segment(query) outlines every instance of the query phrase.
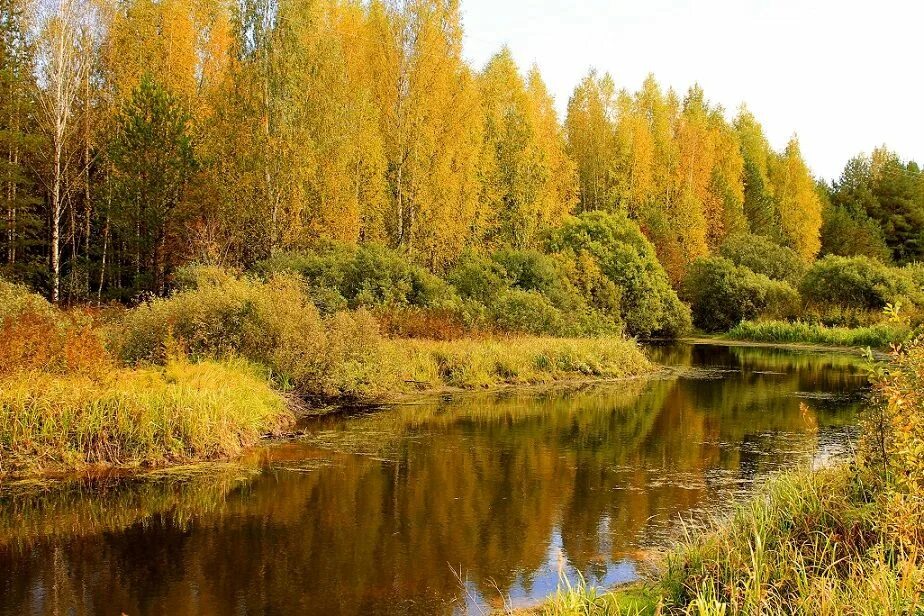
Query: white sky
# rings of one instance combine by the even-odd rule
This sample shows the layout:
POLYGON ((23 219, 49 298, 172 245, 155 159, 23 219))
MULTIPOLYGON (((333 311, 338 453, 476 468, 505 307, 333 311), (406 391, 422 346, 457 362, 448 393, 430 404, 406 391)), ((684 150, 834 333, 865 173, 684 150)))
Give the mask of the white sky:
POLYGON ((503 44, 509 45, 522 70, 537 62, 562 115, 573 88, 591 67, 611 73, 618 86, 636 90, 650 71, 664 87, 672 86, 682 94, 697 81, 711 101, 723 105, 731 118, 743 101, 760 120, 774 148, 782 148, 793 133, 799 137, 804 156, 817 176, 836 179, 848 158, 884 143, 904 158, 924 161, 924 0, 648 0, 461 0, 467 57, 479 69, 503 44))

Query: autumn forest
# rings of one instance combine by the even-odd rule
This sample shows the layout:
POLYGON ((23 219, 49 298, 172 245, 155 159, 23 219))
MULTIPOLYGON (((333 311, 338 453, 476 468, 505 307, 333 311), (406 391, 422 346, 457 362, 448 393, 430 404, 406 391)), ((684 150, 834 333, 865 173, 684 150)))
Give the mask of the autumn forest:
POLYGON ((904 262, 917 259, 924 225, 924 181, 917 166, 883 149, 854 159, 834 186, 815 181, 794 137, 780 152, 771 148, 758 120, 743 106, 732 119, 697 86, 684 93, 662 88, 652 75, 634 92, 617 89, 611 76, 590 71, 575 88, 562 123, 537 66, 518 67, 508 49, 502 49, 483 67, 472 67, 463 58, 460 12, 457 0, 370 1, 334 0, 91 0, 1 0, 0 5, 0 135, 3 214, 2 274, 29 284, 54 301, 130 300, 142 293, 164 294, 177 267, 189 262, 245 267, 280 251, 304 249, 321 240, 386 244, 436 273, 445 272, 467 251, 534 248, 571 213, 621 211, 637 222, 676 287, 694 260, 717 252, 727 238, 751 232, 792 250, 807 264, 821 254, 860 254, 904 262))

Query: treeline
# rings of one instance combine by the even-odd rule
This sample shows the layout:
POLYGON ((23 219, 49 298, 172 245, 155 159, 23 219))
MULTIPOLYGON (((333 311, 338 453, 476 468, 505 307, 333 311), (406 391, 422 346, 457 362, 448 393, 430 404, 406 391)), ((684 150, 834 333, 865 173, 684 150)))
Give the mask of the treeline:
POLYGON ((575 89, 562 124, 537 67, 523 72, 505 48, 480 69, 464 62, 458 0, 0 0, 0 177, 3 206, 0 274, 29 283, 55 301, 130 300, 143 293, 164 294, 177 267, 189 262, 246 267, 279 253, 316 247, 319 241, 384 244, 434 272, 447 273, 472 252, 543 249, 568 215, 598 210, 628 214, 652 243, 671 283, 679 287, 693 261, 718 253, 727 239, 753 232, 792 250, 807 264, 821 252, 910 262, 924 249, 924 182, 919 168, 883 150, 851 162, 840 181, 829 187, 815 183, 794 138, 781 153, 772 150, 757 120, 744 108, 732 121, 695 86, 683 96, 648 78, 637 92, 617 91, 611 78, 591 72, 575 89))

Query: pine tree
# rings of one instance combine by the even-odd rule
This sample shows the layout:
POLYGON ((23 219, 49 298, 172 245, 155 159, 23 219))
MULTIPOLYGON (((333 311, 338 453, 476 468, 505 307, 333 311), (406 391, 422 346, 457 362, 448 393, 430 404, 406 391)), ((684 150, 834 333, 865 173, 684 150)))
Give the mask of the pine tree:
POLYGON ((157 293, 163 293, 168 262, 167 242, 173 215, 182 198, 184 190, 197 165, 190 133, 190 117, 180 100, 146 74, 119 112, 117 136, 111 147, 118 198, 117 217, 123 236, 129 238, 136 260, 136 286, 157 293))

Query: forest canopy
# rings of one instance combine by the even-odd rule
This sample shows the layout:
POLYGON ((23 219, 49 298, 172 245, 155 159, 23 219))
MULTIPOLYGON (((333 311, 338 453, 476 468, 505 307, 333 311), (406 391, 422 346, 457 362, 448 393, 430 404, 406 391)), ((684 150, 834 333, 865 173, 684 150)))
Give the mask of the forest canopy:
MULTIPOLYGON (((757 118, 744 106, 732 117, 695 85, 685 93, 663 88, 651 75, 634 91, 617 89, 613 77, 592 70, 578 83, 560 119, 538 66, 519 67, 506 47, 480 68, 465 61, 458 0, 0 0, 0 209, 0 275, 28 284, 55 302, 129 301, 170 292, 183 265, 195 263, 251 270, 281 255, 317 252, 322 246, 380 246, 443 279, 484 258, 503 270, 502 251, 545 254, 573 284, 590 267, 599 289, 587 287, 581 311, 603 313, 639 332, 675 331, 687 318, 675 298, 695 262, 716 256, 791 285, 820 255, 865 256, 890 264, 912 263, 924 255, 924 177, 919 166, 883 148, 851 159, 840 178, 830 186, 813 178, 795 137, 780 151, 772 148, 757 118), (626 228, 617 245, 600 246, 607 224, 626 228), (618 216, 614 219, 572 218, 595 212, 618 216)), ((503 273, 506 302, 538 302, 503 273)))

